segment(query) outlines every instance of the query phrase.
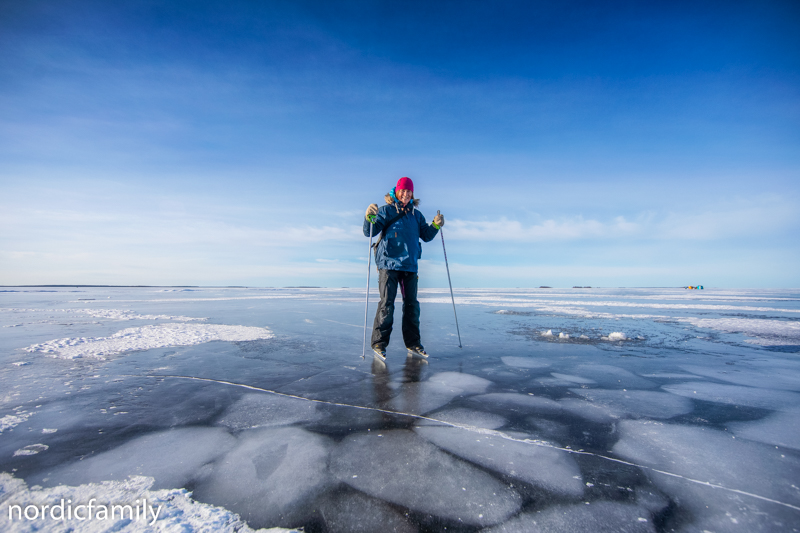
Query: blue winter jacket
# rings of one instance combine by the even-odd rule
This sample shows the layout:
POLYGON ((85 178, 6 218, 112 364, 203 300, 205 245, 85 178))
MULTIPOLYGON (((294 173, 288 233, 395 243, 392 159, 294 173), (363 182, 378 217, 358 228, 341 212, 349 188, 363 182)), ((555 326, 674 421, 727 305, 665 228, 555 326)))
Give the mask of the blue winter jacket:
MULTIPOLYGON (((382 238, 375 249, 377 269, 396 270, 414 272, 418 272, 418 260, 421 256, 421 246, 420 239, 425 242, 429 242, 437 235, 438 231, 434 226, 427 224, 425 218, 420 211, 415 208, 418 201, 414 200, 406 208, 408 212, 392 224, 383 239, 382 238)), ((399 214, 401 209, 399 202, 395 201, 394 195, 391 193, 386 195, 387 204, 379 208, 372 228, 373 236, 377 239, 380 235, 385 225, 399 214)), ((363 229, 365 236, 370 237, 370 222, 365 219, 363 229)))

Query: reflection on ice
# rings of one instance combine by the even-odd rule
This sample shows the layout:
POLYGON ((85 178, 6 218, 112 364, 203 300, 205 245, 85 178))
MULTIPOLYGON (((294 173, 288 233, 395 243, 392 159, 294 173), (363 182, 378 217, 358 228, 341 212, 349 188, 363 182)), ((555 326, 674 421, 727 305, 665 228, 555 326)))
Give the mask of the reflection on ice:
POLYGON ((486 379, 460 372, 440 372, 431 376, 428 381, 432 383, 437 383, 449 387, 460 389, 461 394, 479 394, 485 392, 488 387, 492 385, 492 382, 486 379))
POLYGON ((405 367, 407 381, 397 387, 396 396, 388 403, 394 411, 416 414, 423 414, 439 408, 449 403, 456 397, 478 394, 486 390, 493 382, 473 375, 451 372, 445 372, 436 374, 426 381, 419 382, 410 373, 420 370, 420 359, 408 358, 405 367))

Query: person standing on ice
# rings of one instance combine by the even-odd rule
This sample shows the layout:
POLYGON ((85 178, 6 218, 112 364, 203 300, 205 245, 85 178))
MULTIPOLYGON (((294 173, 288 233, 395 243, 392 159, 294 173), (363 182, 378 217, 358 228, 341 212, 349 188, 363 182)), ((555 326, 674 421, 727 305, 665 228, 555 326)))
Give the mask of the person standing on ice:
POLYGON ((373 203, 367 208, 363 229, 365 236, 380 236, 375 248, 376 264, 379 271, 379 283, 380 301, 375 317, 371 339, 371 345, 375 353, 384 361, 392 330, 395 300, 399 284, 403 299, 402 333, 405 345, 411 354, 427 357, 420 338, 420 306, 417 298, 418 280, 418 261, 421 255, 421 241, 430 242, 444 224, 444 217, 438 213, 429 226, 418 208, 419 200, 414 198, 412 180, 403 176, 391 191, 385 195, 386 205, 379 207, 373 203))

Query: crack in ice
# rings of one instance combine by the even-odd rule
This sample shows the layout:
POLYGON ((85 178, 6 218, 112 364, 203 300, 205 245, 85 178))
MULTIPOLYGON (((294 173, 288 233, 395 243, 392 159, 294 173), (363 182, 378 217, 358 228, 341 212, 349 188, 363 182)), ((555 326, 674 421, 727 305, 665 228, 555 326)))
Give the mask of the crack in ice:
POLYGON ((562 451, 573 454, 590 456, 625 465, 639 468, 715 489, 719 489, 787 507, 800 512, 800 506, 795 505, 752 493, 701 480, 694 479, 671 472, 600 454, 558 446, 548 442, 536 439, 522 439, 511 436, 499 431, 462 424, 455 423, 421 415, 373 407, 349 404, 308 398, 301 396, 223 380, 190 376, 174 375, 126 375, 126 377, 141 377, 185 379, 223 384, 300 400, 321 404, 372 411, 424 420, 484 435, 500 437, 506 440, 544 447, 562 451))

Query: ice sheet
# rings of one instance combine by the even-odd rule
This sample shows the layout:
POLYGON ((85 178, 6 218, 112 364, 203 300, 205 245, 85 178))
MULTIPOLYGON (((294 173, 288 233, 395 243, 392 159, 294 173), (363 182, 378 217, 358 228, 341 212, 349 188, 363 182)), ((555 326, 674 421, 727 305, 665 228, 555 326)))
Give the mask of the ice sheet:
POLYGON ((396 411, 419 414, 427 413, 448 404, 456 397, 478 394, 484 391, 491 385, 491 381, 476 376, 454 372, 437 373, 427 381, 417 382, 404 382, 396 388, 396 395, 389 403, 390 408, 396 411))
POLYGON ((73 485, 96 483, 107 480, 124 480, 130 475, 141 475, 154 478, 154 488, 171 488, 182 487, 202 473, 202 467, 216 459, 234 446, 236 440, 221 428, 182 428, 158 432, 132 439, 118 447, 44 472, 31 479, 42 486, 73 485))
POLYGON ((321 511, 328 533, 373 533, 377 532, 396 533, 414 533, 420 530, 410 523, 405 515, 380 500, 376 500, 356 491, 345 491, 331 495, 321 503, 321 511))
POLYGON ((491 381, 480 377, 460 372, 439 372, 431 376, 428 381, 450 387, 460 389, 462 394, 479 394, 484 392, 492 385, 491 381))
POLYGON ((646 509, 633 505, 607 501, 596 501, 571 505, 559 505, 547 508, 541 511, 524 513, 501 525, 484 530, 487 533, 572 533, 581 532, 604 533, 656 533, 650 514, 646 509))
POLYGON ((557 402, 548 398, 532 395, 534 394, 504 393, 491 393, 472 397, 470 400, 473 405, 480 406, 492 407, 524 414, 543 413, 551 414, 561 412, 561 405, 557 402))
POLYGON ((244 431, 239 435, 237 446, 215 462, 209 473, 198 484, 194 494, 200 501, 213 502, 237 513, 250 524, 258 527, 273 526, 292 527, 307 520, 313 509, 309 504, 326 489, 330 481, 327 466, 329 453, 332 443, 327 437, 298 428, 286 427, 244 431))
MULTIPOLYGON (((505 425, 508 421, 503 417, 495 414, 464 408, 455 408, 435 412, 430 415, 431 418, 460 425, 486 429, 496 429, 505 425)), ((424 419, 417 422, 417 425, 431 425, 440 426, 439 422, 433 422, 424 419)))
POLYGON ((773 389, 781 389, 795 391, 800 391, 800 368, 796 365, 779 365, 778 367, 764 368, 752 364, 740 363, 736 365, 712 366, 688 365, 680 365, 683 369, 697 375, 746 386, 773 389))
POLYGON ((662 388, 670 393, 690 398, 726 404, 777 410, 792 410, 800 404, 800 394, 788 391, 719 384, 699 381, 693 382, 662 386, 662 388))
POLYGON ((611 416, 618 417, 628 416, 636 418, 643 417, 661 419, 666 419, 688 413, 693 410, 692 402, 685 398, 672 395, 667 393, 651 391, 627 390, 580 389, 572 388, 572 392, 577 395, 582 396, 594 404, 604 407, 611 416))
POLYGON ((481 470, 447 454, 410 431, 404 430, 387 430, 351 435, 342 441, 332 455, 330 465, 331 471, 337 479, 364 493, 416 511, 444 517, 454 522, 477 526, 485 526, 504 521, 520 508, 521 498, 516 492, 481 470))
POLYGON ((655 383, 638 376, 626 369, 618 366, 599 364, 586 364, 575 367, 575 373, 582 376, 589 376, 600 385, 604 387, 613 388, 648 389, 656 387, 655 383))
POLYGON ((645 472, 659 488, 692 513, 692 517, 683 517, 689 523, 681 524, 681 531, 785 531, 798 524, 798 511, 791 507, 800 505, 800 491, 795 483, 800 477, 800 460, 772 447, 736 438, 727 432, 699 427, 684 426, 645 421, 622 421, 618 424, 620 438, 613 448, 613 452, 620 457, 651 468, 645 472), (670 472, 666 476, 658 471, 670 472))
POLYGON ((788 411, 775 413, 762 420, 749 422, 731 422, 726 426, 737 437, 800 451, 800 407, 788 411))
POLYGON ((504 362, 503 363, 509 366, 519 368, 544 368, 550 366, 551 363, 541 359, 529 357, 505 356, 500 359, 504 362))
POLYGON ((622 416, 618 410, 613 409, 607 405, 590 402, 582 399, 570 398, 563 398, 558 401, 564 410, 575 415, 588 420, 599 423, 610 423, 618 419, 622 416))
MULTIPOLYGON (((622 527, 614 510, 599 512, 591 506, 617 505, 639 512, 634 528, 657 524, 659 531, 783 531, 800 522, 796 480, 798 399, 800 376, 799 344, 757 345, 739 331, 743 318, 754 335, 787 335, 771 328, 799 322, 800 292, 784 290, 581 289, 455 290, 463 348, 458 348, 449 289, 422 289, 422 334, 430 359, 407 358, 399 326, 394 332, 386 364, 361 359, 364 289, 291 289, 195 288, 190 292, 140 288, 74 288, 4 292, 0 320, 0 467, 33 485, 60 483, 52 474, 77 476, 54 489, 122 482, 131 474, 149 473, 159 488, 195 490, 193 505, 241 513, 248 526, 305 526, 307 531, 375 529, 372 517, 397 530, 470 531, 534 516, 553 531, 565 525, 597 530, 596 520, 622 527), (24 349, 56 339, 106 339, 122 328, 120 320, 142 332, 165 326, 209 331, 206 326, 230 324, 276 336, 264 339, 174 344, 175 338, 104 359, 47 357, 24 349), (665 430, 648 438, 632 430, 647 420, 665 430), (544 457, 568 457, 563 463, 535 458, 516 468, 535 445, 544 457), (627 341, 606 341, 613 332, 626 333, 627 341)), ((91 342, 76 341, 75 347, 94 350, 91 342)))
POLYGON ((569 497, 581 497, 584 488, 579 468, 573 457, 563 451, 534 444, 507 439, 497 434, 481 434, 455 427, 424 425, 416 425, 415 431, 429 441, 453 454, 491 470, 529 483, 546 491, 569 497))
POLYGON ((245 394, 240 400, 225 411, 216 424, 237 430, 287 425, 299 422, 315 422, 325 417, 325 413, 319 410, 318 404, 299 399, 276 395, 260 393, 245 394))

